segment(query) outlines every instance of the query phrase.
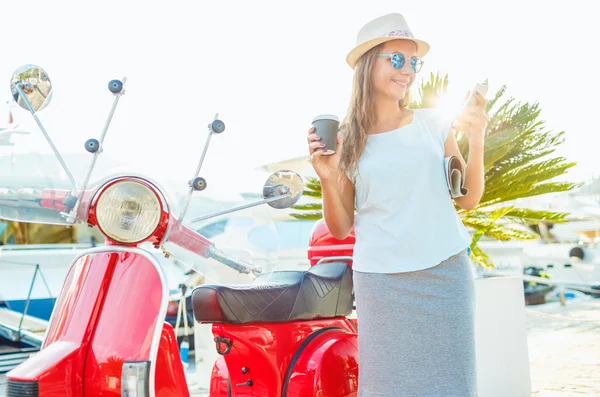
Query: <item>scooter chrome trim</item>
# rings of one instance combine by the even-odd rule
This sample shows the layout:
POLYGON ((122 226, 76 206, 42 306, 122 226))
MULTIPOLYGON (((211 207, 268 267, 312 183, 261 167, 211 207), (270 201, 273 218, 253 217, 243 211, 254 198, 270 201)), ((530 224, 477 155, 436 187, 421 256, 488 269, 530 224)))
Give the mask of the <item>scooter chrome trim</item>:
MULTIPOLYGON (((143 249, 136 247, 108 246, 90 248, 82 252, 75 257, 72 264, 78 261, 81 257, 100 253, 123 252, 137 254, 145 257, 155 268, 161 281, 163 297, 160 309, 158 314, 150 350, 149 393, 150 397, 155 397, 155 375, 158 350, 169 301, 169 291, 167 287, 165 274, 162 268, 154 256, 147 251, 143 249)), ((54 314, 54 310, 50 319, 51 322, 54 314)))

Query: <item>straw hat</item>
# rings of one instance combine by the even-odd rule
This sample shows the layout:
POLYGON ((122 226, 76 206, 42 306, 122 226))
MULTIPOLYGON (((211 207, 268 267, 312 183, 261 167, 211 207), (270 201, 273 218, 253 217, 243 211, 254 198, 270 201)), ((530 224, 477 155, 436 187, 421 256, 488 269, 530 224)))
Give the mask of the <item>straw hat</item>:
POLYGON ((417 46, 417 55, 422 58, 428 51, 430 47, 428 43, 422 40, 415 39, 405 19, 401 14, 395 13, 391 13, 372 20, 363 26, 360 30, 357 36, 356 45, 348 54, 346 60, 352 69, 354 69, 359 58, 365 53, 374 47, 385 42, 399 39, 413 41, 417 46))

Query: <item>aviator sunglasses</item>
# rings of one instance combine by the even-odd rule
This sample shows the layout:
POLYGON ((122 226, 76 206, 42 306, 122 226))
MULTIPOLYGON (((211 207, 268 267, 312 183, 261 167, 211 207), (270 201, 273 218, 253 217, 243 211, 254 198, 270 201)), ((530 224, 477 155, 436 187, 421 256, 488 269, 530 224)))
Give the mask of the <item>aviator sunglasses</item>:
MULTIPOLYGON (((396 69, 400 69, 405 65, 406 59, 404 55, 400 53, 389 53, 385 54, 378 54, 378 57, 389 57, 391 61, 392 66, 396 69)), ((418 73, 421 69, 423 65, 423 60, 418 57, 412 57, 410 60, 410 64, 412 69, 414 73, 418 73)))

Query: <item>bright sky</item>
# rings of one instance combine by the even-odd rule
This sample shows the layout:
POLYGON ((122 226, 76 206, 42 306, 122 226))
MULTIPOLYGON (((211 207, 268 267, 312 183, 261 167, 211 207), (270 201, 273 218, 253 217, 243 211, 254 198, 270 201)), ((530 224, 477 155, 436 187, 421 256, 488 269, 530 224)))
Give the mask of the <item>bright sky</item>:
MULTIPOLYGON (((600 173, 598 158, 599 55, 596 48, 600 33, 590 0, 550 1, 519 0, 487 1, 446 0, 396 1, 308 1, 298 2, 268 1, 102 1, 93 6, 81 1, 1 1, 0 6, 0 25, 3 29, 2 51, 0 100, 9 99, 8 81, 14 69, 25 62, 44 66, 54 85, 53 103, 39 115, 63 152, 82 151, 85 140, 99 135, 113 100, 106 85, 112 79, 127 76, 127 93, 122 99, 104 148, 113 155, 131 157, 150 172, 159 168, 188 179, 194 170, 206 139, 206 126, 217 111, 226 124, 226 131, 212 140, 203 175, 214 175, 217 170, 264 164, 306 154, 306 133, 313 115, 332 112, 343 118, 349 100, 352 72, 344 62, 359 29, 367 21, 384 13, 397 12, 404 14, 414 34, 432 44, 421 74, 427 79, 430 72, 449 73, 451 97, 460 98, 475 83, 489 77, 491 93, 504 83, 518 100, 539 101, 549 128, 567 131, 567 141, 560 153, 580 164, 567 178, 579 181, 600 173)), ((18 123, 34 126, 21 109, 14 112, 18 123)))

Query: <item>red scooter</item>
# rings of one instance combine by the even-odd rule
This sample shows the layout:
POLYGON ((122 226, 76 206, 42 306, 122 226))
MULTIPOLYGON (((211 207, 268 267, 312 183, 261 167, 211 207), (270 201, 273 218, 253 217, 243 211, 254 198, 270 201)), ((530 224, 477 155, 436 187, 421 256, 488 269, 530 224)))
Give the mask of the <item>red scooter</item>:
POLYGON ((194 289, 192 299, 194 318, 201 323, 211 323, 215 347, 219 355, 213 366, 209 396, 356 396, 358 384, 357 336, 355 326, 347 317, 353 310, 351 267, 343 259, 315 265, 305 271, 274 271, 269 260, 242 260, 232 254, 233 250, 222 249, 190 227, 194 223, 268 204, 275 209, 288 208, 300 199, 304 186, 299 174, 284 170, 273 173, 263 187, 262 199, 200 216, 184 224, 193 193, 204 190, 208 184, 199 174, 212 135, 223 133, 226 125, 216 117, 208 127, 209 132, 199 165, 189 184, 181 212, 175 215, 175 205, 157 183, 145 177, 130 174, 106 177, 98 184, 89 183, 97 161, 103 150, 104 138, 125 88, 126 79, 110 81, 108 89, 114 96, 113 105, 100 139, 89 139, 84 146, 93 158, 82 183, 68 167, 37 115, 48 103, 52 95, 52 85, 46 72, 36 65, 26 65, 16 70, 11 81, 12 95, 16 102, 32 114, 62 171, 25 179, 19 172, 0 173, 0 218, 23 222, 66 225, 82 223, 98 228, 106 237, 106 245, 82 252, 72 263, 55 306, 41 350, 7 374, 7 396, 153 396, 190 396, 174 329, 165 319, 170 296, 158 257, 141 245, 151 243, 157 251, 173 257, 208 275, 205 283, 194 289), (215 262, 253 279, 247 284, 223 284, 210 274, 219 272, 215 262))

